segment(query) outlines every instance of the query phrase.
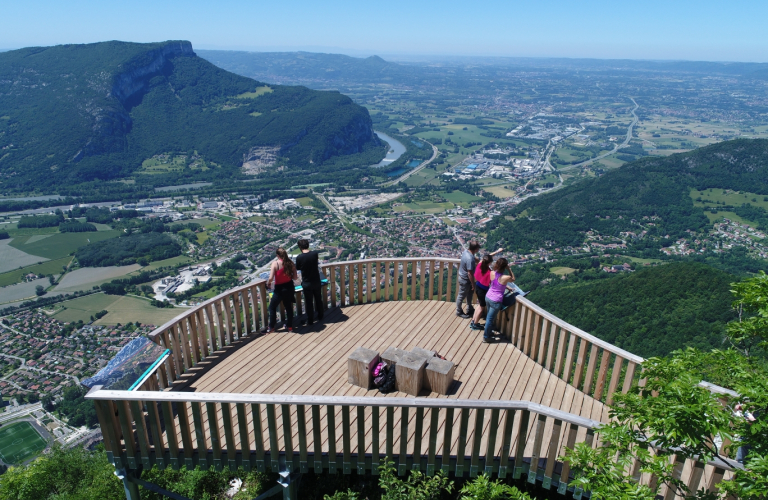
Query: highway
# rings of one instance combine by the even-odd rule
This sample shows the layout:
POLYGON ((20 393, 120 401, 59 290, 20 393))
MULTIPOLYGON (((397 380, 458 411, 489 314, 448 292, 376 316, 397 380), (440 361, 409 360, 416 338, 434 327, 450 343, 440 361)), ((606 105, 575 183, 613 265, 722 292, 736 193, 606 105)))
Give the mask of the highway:
POLYGON ((30 405, 26 405, 26 407, 20 410, 8 412, 8 410, 0 415, 0 425, 7 422, 21 417, 30 415, 35 412, 42 411, 42 405, 40 402, 30 405))
MULTIPOLYGON (((433 151, 431 158, 427 160, 418 166, 410 170, 394 180, 383 183, 382 186, 385 187, 391 186, 404 181, 412 175, 417 173, 428 165, 435 160, 439 152, 438 148, 430 143, 432 147, 433 151)), ((423 138, 422 141, 427 142, 423 138)))
POLYGON ((638 123, 639 119, 635 112, 639 107, 634 98, 630 98, 635 106, 632 110, 633 119, 628 128, 625 140, 620 144, 614 146, 613 150, 609 151, 589 160, 583 162, 558 169, 561 172, 566 171, 585 166, 611 155, 617 152, 621 148, 628 145, 632 138, 634 126, 638 123))

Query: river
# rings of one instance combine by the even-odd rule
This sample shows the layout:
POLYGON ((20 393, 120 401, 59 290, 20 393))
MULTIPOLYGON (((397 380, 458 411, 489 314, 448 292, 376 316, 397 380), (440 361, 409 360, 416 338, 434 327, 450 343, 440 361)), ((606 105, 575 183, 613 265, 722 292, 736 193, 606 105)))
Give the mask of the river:
POLYGON ((406 150, 404 145, 395 139, 383 133, 376 131, 375 134, 382 140, 389 144, 389 149, 384 159, 383 159, 377 164, 371 166, 377 168, 387 166, 399 158, 406 150))

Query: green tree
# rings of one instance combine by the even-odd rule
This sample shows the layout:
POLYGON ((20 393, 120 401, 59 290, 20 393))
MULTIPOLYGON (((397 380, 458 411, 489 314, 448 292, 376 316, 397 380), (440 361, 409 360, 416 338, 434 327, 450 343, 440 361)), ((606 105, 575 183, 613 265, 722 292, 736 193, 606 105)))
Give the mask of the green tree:
POLYGON ((740 318, 728 325, 729 340, 738 348, 704 353, 691 348, 674 352, 669 358, 650 358, 643 363, 644 386, 635 385, 627 394, 617 394, 610 412, 611 422, 597 430, 601 446, 593 448, 581 443, 563 457, 576 472, 572 485, 592 492, 592 497, 598 499, 653 499, 664 484, 687 498, 704 498, 706 493, 691 491, 673 475, 674 457, 698 459, 705 462, 715 457, 734 457, 739 446, 746 455, 745 468, 735 470, 733 480, 720 483, 721 495, 732 494, 741 499, 759 499, 768 496, 768 427, 765 417, 768 406, 768 372, 763 359, 748 355, 758 348, 764 348, 768 333, 768 324, 762 320, 768 315, 768 280, 765 273, 732 285, 740 318), (738 393, 732 397, 713 393, 699 383, 706 379, 725 385, 738 393), (637 471, 652 474, 659 480, 654 488, 639 484, 629 475, 637 471), (738 405, 757 419, 734 418, 732 408, 738 405), (733 441, 733 446, 724 448, 717 443, 733 441))

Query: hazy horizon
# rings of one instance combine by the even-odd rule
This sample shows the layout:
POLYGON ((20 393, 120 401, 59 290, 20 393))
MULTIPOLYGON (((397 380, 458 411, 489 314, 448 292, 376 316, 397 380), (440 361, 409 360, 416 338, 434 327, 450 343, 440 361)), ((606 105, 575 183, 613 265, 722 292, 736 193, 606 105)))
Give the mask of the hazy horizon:
POLYGON ((394 0, 383 6, 333 1, 317 4, 304 1, 276 4, 256 4, 233 0, 224 0, 213 5, 199 1, 153 3, 141 0, 127 4, 108 4, 87 0, 72 6, 47 0, 4 4, 0 33, 0 46, 6 49, 111 40, 145 42, 178 39, 190 40, 198 50, 297 51, 337 53, 359 57, 376 54, 390 59, 444 57, 502 57, 734 62, 768 62, 768 39, 762 35, 761 21, 768 15, 768 2, 740 2, 737 7, 725 8, 714 0, 669 2, 651 0, 639 6, 596 0, 580 2, 553 1, 540 3, 488 1, 471 5, 464 2, 419 3, 394 0))

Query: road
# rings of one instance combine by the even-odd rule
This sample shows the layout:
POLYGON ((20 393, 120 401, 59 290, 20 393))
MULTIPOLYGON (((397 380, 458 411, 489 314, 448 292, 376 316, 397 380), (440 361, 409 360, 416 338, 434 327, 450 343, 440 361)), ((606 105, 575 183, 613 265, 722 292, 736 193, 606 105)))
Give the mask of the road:
POLYGON ((635 112, 639 107, 639 106, 634 99, 630 97, 630 98, 635 106, 632 110, 633 119, 628 128, 625 140, 620 144, 614 146, 613 150, 609 151, 589 160, 570 166, 558 169, 560 172, 574 169, 585 166, 611 155, 617 152, 621 148, 629 144, 632 138, 634 126, 638 123, 639 119, 635 112))
POLYGON ((28 405, 24 408, 20 410, 12 412, 7 411, 1 414, 0 415, 0 425, 8 421, 16 419, 21 417, 26 416, 38 411, 42 411, 42 405, 40 402, 30 405, 28 405))
MULTIPOLYGON (((439 152, 438 148, 430 143, 432 147, 433 151, 432 157, 421 164, 405 173, 393 181, 389 181, 383 184, 384 187, 391 186, 405 181, 409 177, 417 173, 428 165, 435 160, 439 152)), ((422 139, 422 141, 427 142, 422 139)))

